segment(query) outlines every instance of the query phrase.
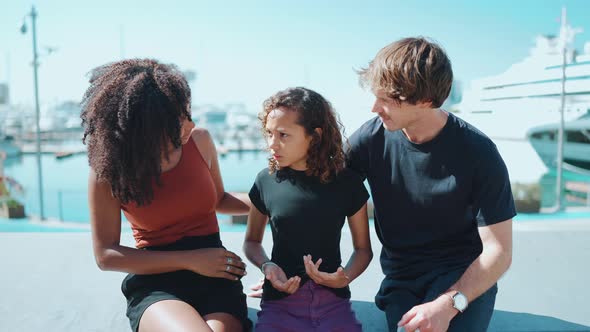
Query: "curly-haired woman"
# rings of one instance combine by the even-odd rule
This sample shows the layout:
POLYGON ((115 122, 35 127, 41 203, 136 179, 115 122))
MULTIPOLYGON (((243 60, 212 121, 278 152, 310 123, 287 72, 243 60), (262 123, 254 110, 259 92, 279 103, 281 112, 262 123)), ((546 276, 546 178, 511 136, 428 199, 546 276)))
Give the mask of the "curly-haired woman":
POLYGON ((249 260, 261 269, 265 277, 261 306, 255 331, 360 331, 361 327, 351 309, 349 283, 364 271, 372 258, 366 204, 368 194, 360 177, 344 167, 345 163, 339 122, 329 102, 316 92, 303 88, 291 88, 277 93, 265 101, 260 118, 272 156, 269 160, 269 167, 259 173, 249 195, 254 206, 250 211, 244 247, 244 251, 249 260), (342 267, 340 249, 341 230, 347 217, 351 232, 354 250, 346 266, 342 267), (261 244, 266 223, 270 220, 273 239, 272 260, 268 258, 261 244))
POLYGON ((88 146, 88 156, 91 169, 89 179, 89 197, 94 253, 98 266, 103 270, 121 271, 129 273, 122 283, 122 290, 127 300, 127 314, 133 331, 241 331, 250 329, 245 298, 239 278, 245 274, 245 266, 240 257, 224 248, 220 239, 216 212, 231 214, 246 214, 249 208, 235 197, 225 192, 218 164, 215 146, 208 132, 204 129, 195 128, 190 114, 190 89, 184 77, 175 66, 162 64, 153 60, 134 59, 108 64, 94 69, 91 74, 90 85, 83 98, 81 116, 85 130, 84 141, 88 146), (136 248, 131 248, 120 244, 122 210, 133 229, 136 248))

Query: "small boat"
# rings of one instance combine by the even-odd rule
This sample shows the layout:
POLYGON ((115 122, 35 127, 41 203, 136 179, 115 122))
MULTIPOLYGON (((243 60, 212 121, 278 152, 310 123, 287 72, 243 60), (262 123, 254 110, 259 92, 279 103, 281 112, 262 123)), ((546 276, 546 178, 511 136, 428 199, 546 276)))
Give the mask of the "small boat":
POLYGON ((74 155, 74 153, 70 151, 57 151, 59 152, 55 152, 54 154, 57 160, 58 159, 64 159, 70 157, 74 155))

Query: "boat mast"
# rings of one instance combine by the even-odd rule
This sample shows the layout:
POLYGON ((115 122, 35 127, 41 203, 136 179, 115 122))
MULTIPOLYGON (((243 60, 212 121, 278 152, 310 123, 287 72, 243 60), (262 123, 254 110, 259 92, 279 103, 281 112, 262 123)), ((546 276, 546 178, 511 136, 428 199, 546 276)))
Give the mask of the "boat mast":
POLYGON ((567 53, 567 28, 566 8, 562 8, 561 25, 560 37, 562 44, 562 66, 561 89, 560 118, 557 139, 557 155, 556 159, 557 165, 556 193, 555 208, 555 212, 560 211, 564 209, 563 202, 563 157, 564 123, 565 90, 567 53))
POLYGON ((582 32, 582 29, 572 27, 568 24, 566 14, 566 9, 564 6, 562 9, 560 34, 559 37, 558 46, 562 54, 562 67, 561 90, 560 119, 557 138, 557 155, 556 159, 557 167, 556 190, 556 200, 554 208, 554 211, 560 211, 565 209, 563 198, 563 166, 564 132, 564 116, 566 97, 565 87, 566 81, 566 71, 567 63, 575 61, 574 43, 575 35, 578 33, 582 32))

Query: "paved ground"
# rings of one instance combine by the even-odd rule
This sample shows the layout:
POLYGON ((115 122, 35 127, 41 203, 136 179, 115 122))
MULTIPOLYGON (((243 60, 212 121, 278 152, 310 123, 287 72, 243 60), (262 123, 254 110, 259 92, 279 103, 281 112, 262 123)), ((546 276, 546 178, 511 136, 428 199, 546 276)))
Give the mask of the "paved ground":
MULTIPOLYGON (((90 234, 85 232, 69 233, 0 233, 0 331, 5 332, 56 331, 129 331, 125 312, 125 302, 119 290, 123 274, 112 272, 102 272, 95 266, 91 251, 90 234)), ((590 220, 521 221, 515 225, 513 266, 500 282, 500 289, 490 331, 590 331, 590 289, 587 284, 590 279, 590 220)), ((366 331, 386 331, 384 316, 373 304, 373 296, 382 277, 377 258, 374 259, 367 271, 352 284, 353 306, 366 331)), ((243 236, 243 232, 223 232, 222 239, 229 249, 240 252, 243 236)), ((245 287, 252 284, 262 275, 251 267, 249 275, 244 278, 245 287)), ((342 237, 343 257, 348 257, 351 249, 349 233, 342 237)), ((259 299, 249 299, 250 316, 254 319, 259 308, 259 299)), ((381 246, 372 231, 373 246, 377 257, 381 246)), ((131 235, 124 232, 124 243, 131 244, 131 235)), ((270 236, 266 236, 265 245, 269 245, 270 236)))

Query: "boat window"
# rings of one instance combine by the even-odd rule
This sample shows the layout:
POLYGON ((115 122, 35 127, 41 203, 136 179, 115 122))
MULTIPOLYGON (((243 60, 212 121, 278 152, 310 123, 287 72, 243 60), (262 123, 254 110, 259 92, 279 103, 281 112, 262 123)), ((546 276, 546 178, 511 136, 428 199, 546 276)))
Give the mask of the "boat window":
POLYGON ((556 132, 554 131, 545 131, 541 132, 533 133, 531 136, 532 138, 542 140, 555 140, 556 136, 556 132))
POLYGON ((590 144, 590 138, 584 135, 585 134, 578 130, 574 130, 576 131, 566 131, 566 141, 571 142, 577 143, 590 144))

